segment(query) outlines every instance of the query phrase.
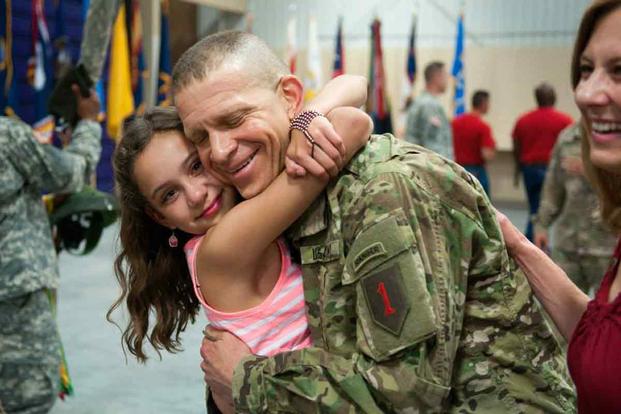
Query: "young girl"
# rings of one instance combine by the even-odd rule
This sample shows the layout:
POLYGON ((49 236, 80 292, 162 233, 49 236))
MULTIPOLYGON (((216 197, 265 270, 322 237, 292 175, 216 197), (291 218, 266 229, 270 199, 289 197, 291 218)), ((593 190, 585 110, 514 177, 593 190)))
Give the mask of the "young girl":
MULTIPOLYGON (((249 200, 238 203, 236 190, 218 181, 203 168, 195 148, 183 135, 183 127, 173 108, 154 108, 141 117, 134 118, 124 124, 124 133, 115 153, 114 166, 121 209, 120 237, 122 249, 115 262, 115 271, 123 292, 108 313, 108 315, 125 300, 131 318, 122 338, 129 350, 141 363, 147 359, 142 347, 145 339, 157 350, 179 351, 179 336, 189 321, 193 322, 200 304, 204 305, 210 324, 230 331, 245 341, 254 353, 266 355, 311 345, 305 317, 301 272, 291 260, 286 245, 278 236, 298 218, 326 186, 327 181, 310 175, 292 179, 282 172, 264 192, 249 200), (150 329, 149 314, 154 312, 155 325, 150 329), (186 246, 188 268, 182 249, 176 245, 186 246)), ((352 108, 340 108, 327 115, 346 146, 346 161, 365 144, 373 126, 365 112, 352 108)), ((364 91, 351 98, 342 96, 343 89, 333 88, 339 91, 322 102, 332 102, 333 97, 355 105, 364 100, 364 91)), ((306 140, 300 131, 293 130, 291 146, 306 140)))

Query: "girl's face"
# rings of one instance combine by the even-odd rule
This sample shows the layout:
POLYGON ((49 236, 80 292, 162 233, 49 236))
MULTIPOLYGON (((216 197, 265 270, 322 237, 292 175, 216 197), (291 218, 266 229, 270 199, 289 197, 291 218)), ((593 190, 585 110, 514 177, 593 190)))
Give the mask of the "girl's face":
POLYGON ((167 131, 155 134, 135 161, 133 174, 141 193, 149 203, 147 214, 160 224, 171 229, 178 229, 191 234, 203 234, 235 205, 235 189, 223 184, 205 170, 192 143, 177 131, 167 131))
POLYGON ((605 170, 613 172, 621 172, 621 8, 617 8, 598 22, 588 43, 581 56, 580 65, 581 78, 575 90, 575 99, 591 132, 590 143, 591 160, 593 164, 605 170))

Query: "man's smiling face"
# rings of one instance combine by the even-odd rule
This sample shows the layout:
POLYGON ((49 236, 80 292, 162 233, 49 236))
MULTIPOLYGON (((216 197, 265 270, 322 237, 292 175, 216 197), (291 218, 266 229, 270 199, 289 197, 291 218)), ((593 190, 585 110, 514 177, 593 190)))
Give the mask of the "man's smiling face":
POLYGON ((194 81, 175 94, 175 100, 187 137, 197 146, 202 162, 223 180, 235 186, 244 199, 248 199, 262 192, 279 173, 283 169, 285 149, 288 144, 288 132, 290 107, 280 90, 282 86, 280 81, 271 87, 262 86, 238 69, 225 66, 209 74, 205 79, 194 81))

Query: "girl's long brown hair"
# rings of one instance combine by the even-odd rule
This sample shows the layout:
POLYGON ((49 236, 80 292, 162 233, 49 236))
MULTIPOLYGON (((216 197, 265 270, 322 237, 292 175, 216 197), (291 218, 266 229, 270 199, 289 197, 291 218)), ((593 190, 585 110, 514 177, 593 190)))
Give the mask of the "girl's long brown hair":
MULTIPOLYGON (((590 126, 586 124, 583 117, 582 128, 582 156, 586 174, 598 192, 603 219, 616 233, 621 233, 621 174, 605 170, 594 165, 590 158, 590 126)), ((572 57, 571 79, 574 91, 580 81, 580 63, 582 54, 586 48, 596 26, 603 18, 621 7, 621 0, 595 0, 585 12, 580 23, 572 57)))
POLYGON ((183 134, 183 127, 175 109, 157 107, 147 111, 143 116, 137 116, 126 120, 123 126, 123 135, 115 151, 113 161, 117 194, 120 205, 120 252, 115 260, 114 270, 121 289, 121 294, 108 311, 107 318, 112 323, 111 313, 125 301, 129 315, 129 322, 121 337, 124 345, 142 363, 147 359, 143 346, 146 339, 158 353, 163 349, 173 353, 181 350, 180 336, 189 322, 194 322, 200 304, 195 296, 182 247, 190 236, 176 231, 180 247, 172 248, 167 244, 171 231, 152 220, 146 213, 147 201, 140 192, 134 177, 134 162, 156 133, 168 131, 178 131, 183 134), (152 313, 154 318, 152 328, 149 319, 152 313))

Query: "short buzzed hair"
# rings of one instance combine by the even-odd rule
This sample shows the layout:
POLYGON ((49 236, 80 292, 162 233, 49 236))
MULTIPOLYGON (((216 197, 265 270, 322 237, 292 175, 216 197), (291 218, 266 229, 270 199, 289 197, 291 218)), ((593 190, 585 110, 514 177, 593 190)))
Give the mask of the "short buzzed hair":
POLYGON ((551 107, 555 105, 556 101, 556 94, 554 88, 548 83, 544 82, 537 86, 534 91, 536 102, 539 107, 551 107))
POLYGON ((439 61, 433 61, 426 66, 424 72, 424 78, 426 83, 428 83, 432 80, 436 73, 440 72, 444 67, 444 63, 439 61))
POLYGON ((481 107, 489 98, 490 95, 488 91, 484 90, 477 90, 472 96, 472 98, 471 103, 473 108, 477 109, 481 107))
POLYGON ((266 87, 273 86, 282 76, 290 73, 286 65, 269 47, 264 41, 255 35, 240 31, 224 31, 207 36, 199 41, 183 53, 173 69, 172 79, 173 93, 178 92, 193 82, 205 79, 209 73, 218 69, 225 63, 237 66, 244 69, 253 80, 266 87))

